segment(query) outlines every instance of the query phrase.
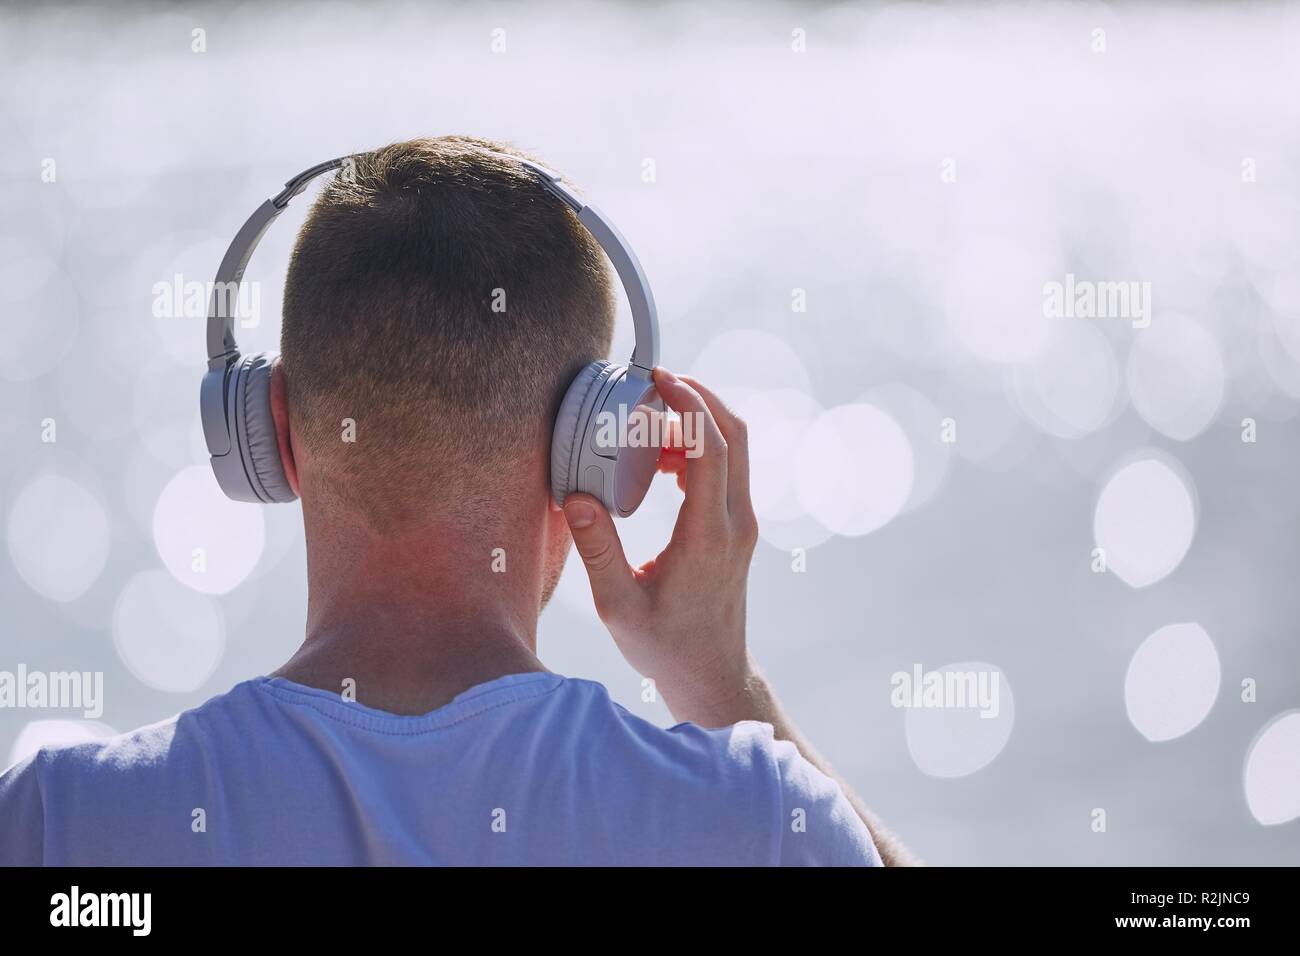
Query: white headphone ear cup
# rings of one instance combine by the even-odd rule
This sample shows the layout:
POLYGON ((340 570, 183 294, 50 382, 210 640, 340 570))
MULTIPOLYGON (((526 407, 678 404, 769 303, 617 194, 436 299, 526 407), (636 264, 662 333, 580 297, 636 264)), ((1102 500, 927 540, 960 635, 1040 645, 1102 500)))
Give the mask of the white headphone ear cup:
POLYGON ((262 352, 245 357, 241 362, 235 407, 235 424, 241 456, 253 491, 260 501, 275 503, 286 503, 297 500, 283 468, 270 401, 270 377, 276 353, 262 352))
POLYGON ((562 505, 567 495, 576 491, 575 466, 583 433, 595 398, 608 375, 616 367, 605 361, 596 361, 586 366, 574 379, 562 400, 552 432, 551 457, 551 487, 554 498, 562 505))

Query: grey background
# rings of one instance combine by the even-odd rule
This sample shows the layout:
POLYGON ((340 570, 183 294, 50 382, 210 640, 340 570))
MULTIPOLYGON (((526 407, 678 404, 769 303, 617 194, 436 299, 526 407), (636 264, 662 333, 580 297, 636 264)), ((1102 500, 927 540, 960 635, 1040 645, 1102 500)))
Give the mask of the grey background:
MULTIPOLYGON (((800 727, 920 855, 935 863, 1296 863, 1300 823, 1263 827, 1250 816, 1241 779, 1249 743, 1273 717, 1300 705, 1297 448, 1300 357, 1286 347, 1300 317, 1297 276, 1300 16, 1293 6, 896 5, 250 4, 95 5, 0 11, 0 242, 7 262, 0 372, 0 512, 8 528, 18 493, 41 473, 72 476, 98 500, 108 520, 108 562, 83 595, 67 602, 46 599, 15 572, 13 540, 0 557, 0 668, 104 670, 107 724, 119 731, 164 718, 284 661, 302 639, 306 574, 297 505, 265 509, 267 548, 243 584, 215 598, 225 638, 219 663, 194 690, 169 694, 137 679, 115 649, 110 619, 126 581, 162 565, 151 534, 153 503, 178 470, 203 460, 194 442, 203 322, 152 318, 152 285, 177 273, 206 282, 242 219, 290 175, 320 160, 413 136, 460 132, 506 139, 537 152, 586 191, 631 239, 658 294, 667 366, 689 371, 718 334, 752 329, 781 339, 808 374, 779 381, 832 408, 890 383, 916 389, 930 404, 900 423, 927 465, 932 494, 879 530, 863 536, 809 535, 808 572, 792 574, 788 540, 761 542, 751 575, 750 642, 800 727), (1191 441, 1173 441, 1147 425, 1126 398, 1125 359, 1137 333, 1124 321, 1098 320, 1121 376, 1103 428, 1075 440, 1049 434, 1025 413, 1014 386, 1017 365, 973 356, 954 329, 1021 309, 1017 322, 1039 323, 1040 284, 1064 276, 1151 281, 1156 323, 1185 316, 1210 333, 1226 370, 1226 394, 1211 424, 1191 441), (1195 485, 1199 523, 1188 555, 1170 576, 1141 590, 1089 570, 1094 505, 1104 479, 1127 455, 1154 446, 1175 457, 1195 485), (984 769, 954 780, 925 775, 909 754, 902 711, 889 705, 892 672, 981 660, 998 666, 1016 695, 1009 743, 984 769), (1196 620, 1216 644, 1223 682, 1209 716, 1178 740, 1149 743, 1125 716, 1124 678, 1133 650, 1160 625, 1196 620), (933 442, 930 411, 956 418, 978 453, 933 442), (1260 423, 1257 444, 1239 441, 1244 416, 1260 423), (33 287, 25 256, 55 271, 33 287), (1241 680, 1258 680, 1258 702, 1239 701, 1241 680), (808 312, 791 312, 791 289, 807 290, 808 312), (1107 833, 1090 832, 1094 807, 1107 809, 1107 833), (40 442, 45 417, 58 420, 58 442, 40 442), (1242 158, 1257 161, 1258 182, 1242 183, 1242 158), (57 160, 57 182, 41 182, 42 159, 57 160), (207 52, 190 52, 193 28, 206 30, 207 52), (957 182, 940 180, 944 158, 956 159, 957 182), (806 30, 807 52, 791 51, 792 30, 806 30), (495 28, 505 29, 506 52, 491 52, 495 28), (1106 52, 1092 51, 1095 28, 1106 31, 1106 52)), ((669 725, 602 631, 573 567, 541 623, 541 657, 555 671, 602 681, 633 711, 669 725)), ((286 254, 307 207, 304 196, 269 234, 248 273, 262 284, 263 320, 244 345, 273 349, 286 254)), ((638 554, 665 539, 672 515, 661 504, 623 525, 638 554)), ((33 719, 76 719, 75 713, 0 710, 0 763, 33 719)), ((760 387, 740 354, 704 363, 724 388, 760 387)), ((631 348, 624 323, 615 356, 631 348)))

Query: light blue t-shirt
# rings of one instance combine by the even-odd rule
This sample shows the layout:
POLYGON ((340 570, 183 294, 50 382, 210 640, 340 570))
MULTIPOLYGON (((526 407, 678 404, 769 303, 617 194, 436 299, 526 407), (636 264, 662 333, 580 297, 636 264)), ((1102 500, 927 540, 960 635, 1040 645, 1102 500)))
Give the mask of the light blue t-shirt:
POLYGON ((836 783, 805 760, 791 743, 774 740, 771 725, 749 721, 711 731, 686 722, 664 731, 613 702, 602 684, 547 673, 509 675, 472 688, 428 715, 398 716, 279 678, 258 677, 169 720, 103 741, 43 749, 0 776, 0 865, 799 865, 880 865, 870 835, 836 783))

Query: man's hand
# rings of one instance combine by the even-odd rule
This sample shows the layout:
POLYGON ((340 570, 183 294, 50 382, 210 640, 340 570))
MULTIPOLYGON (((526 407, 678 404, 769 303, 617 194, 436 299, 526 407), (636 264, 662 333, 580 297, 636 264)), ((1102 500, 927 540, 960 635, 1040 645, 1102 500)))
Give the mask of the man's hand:
POLYGON ((772 724, 775 738, 792 742, 806 760, 835 780, 870 833, 886 866, 908 865, 915 862, 906 849, 800 735, 748 655, 745 630, 747 575, 757 539, 757 523, 750 498, 748 442, 745 424, 700 382, 655 368, 655 384, 666 405, 688 420, 701 444, 699 457, 687 456, 681 429, 670 431, 659 461, 659 470, 675 474, 686 496, 668 545, 658 557, 635 570, 628 563, 612 519, 596 499, 582 494, 568 496, 563 509, 590 579, 596 609, 627 661, 642 675, 652 678, 675 718, 715 729, 748 719, 772 724))
POLYGON ((659 462, 660 470, 675 474, 686 495, 668 546, 658 557, 635 570, 628 564, 613 521, 597 499, 577 493, 566 498, 564 510, 577 548, 588 571, 597 612, 633 669, 652 679, 677 718, 714 726, 730 700, 744 693, 754 675, 746 648, 745 623, 747 576, 757 537, 757 523, 750 499, 748 447, 745 425, 712 392, 696 381, 656 367, 653 380, 666 405, 691 423, 688 433, 699 437, 699 457, 687 457, 679 421, 669 431, 659 462))

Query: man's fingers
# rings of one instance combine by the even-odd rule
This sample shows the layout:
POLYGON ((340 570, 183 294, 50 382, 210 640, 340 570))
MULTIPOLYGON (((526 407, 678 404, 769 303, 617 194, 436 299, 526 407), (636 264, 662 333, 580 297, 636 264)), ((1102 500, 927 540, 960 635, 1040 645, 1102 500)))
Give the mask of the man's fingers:
POLYGON ((684 450, 683 432, 681 419, 665 412, 655 412, 661 431, 661 448, 665 451, 675 451, 680 452, 684 450))
POLYGON ((587 571, 597 612, 603 620, 618 616, 641 594, 634 573, 626 558, 614 522, 600 502, 587 494, 572 494, 566 497, 563 508, 575 545, 587 571))
POLYGON ((657 463, 657 470, 662 473, 683 474, 686 468, 687 460, 683 453, 665 449, 661 453, 657 463))
POLYGON ((686 466, 685 450, 681 418, 658 411, 657 415, 662 438, 657 466, 657 470, 662 473, 682 474, 686 466))
POLYGON ((729 508, 733 516, 752 510, 749 485, 749 454, 747 426, 709 387, 688 376, 682 376, 681 380, 695 389, 707 404, 727 444, 728 450, 728 498, 729 508))
POLYGON ((690 416, 693 422, 689 428, 683 422, 683 430, 694 435, 699 447, 687 450, 685 477, 686 501, 683 508, 703 514, 713 513, 719 517, 725 517, 727 497, 727 444, 705 401, 698 391, 665 369, 659 366, 654 373, 656 387, 665 404, 684 418, 690 416))

